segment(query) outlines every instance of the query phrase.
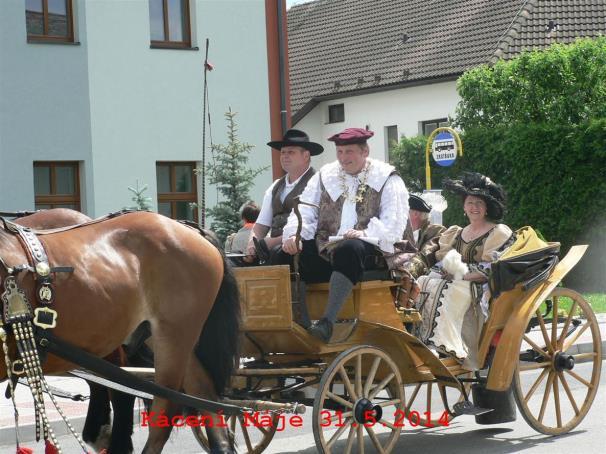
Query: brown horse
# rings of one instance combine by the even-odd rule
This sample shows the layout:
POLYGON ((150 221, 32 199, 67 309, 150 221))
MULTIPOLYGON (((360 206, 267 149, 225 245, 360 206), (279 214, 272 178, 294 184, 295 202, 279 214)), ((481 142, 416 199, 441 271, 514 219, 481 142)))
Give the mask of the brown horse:
MULTIPOLYGON (((57 274, 55 278, 55 308, 59 314, 55 335, 101 358, 112 352, 144 320, 150 320, 153 335, 156 371, 156 383, 200 397, 215 399, 227 381, 237 358, 237 338, 239 311, 236 284, 219 252, 196 232, 176 222, 152 213, 140 212, 128 214, 63 232, 48 234, 41 237, 52 265, 70 265, 76 270, 71 274, 57 274)), ((143 452, 161 452, 172 427, 159 427, 156 415, 166 416, 169 420, 181 410, 166 399, 155 398, 151 410, 150 433, 143 452)), ((0 228, 0 256, 9 266, 27 263, 27 257, 16 236, 0 228)), ((231 453, 232 447, 225 431, 218 427, 207 428, 214 450, 231 453)), ((47 373, 61 373, 73 367, 68 363, 51 355, 43 367, 47 373)), ((33 303, 34 276, 21 274, 19 283, 33 303)), ((6 377, 4 365, 0 365, 0 378, 6 377)))
MULTIPOLYGON (((133 428, 133 422, 134 396, 109 389, 101 385, 91 382, 87 382, 90 390, 90 398, 82 434, 83 440, 98 450, 106 449, 108 453, 128 453, 133 452, 132 436, 133 428), (110 402, 114 412, 114 417, 112 422, 110 402)), ((32 214, 18 218, 14 222, 20 225, 38 230, 53 229, 86 223, 93 219, 77 211, 63 208, 56 208, 36 212, 32 214)), ((116 351, 104 359, 120 364, 120 352, 116 351)))

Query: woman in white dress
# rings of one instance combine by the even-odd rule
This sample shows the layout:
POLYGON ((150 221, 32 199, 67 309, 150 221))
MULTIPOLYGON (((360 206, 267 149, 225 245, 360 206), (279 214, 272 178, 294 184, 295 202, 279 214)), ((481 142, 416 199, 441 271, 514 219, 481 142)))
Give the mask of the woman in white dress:
POLYGON ((469 368, 477 368, 477 347, 482 325, 488 313, 489 292, 487 283, 491 264, 512 241, 513 234, 509 227, 499 222, 504 214, 505 195, 501 187, 493 182, 489 178, 477 173, 466 173, 461 180, 445 180, 444 188, 462 196, 465 216, 469 219, 469 224, 463 228, 455 225, 449 228, 439 237, 439 249, 436 253, 437 264, 429 275, 420 277, 418 281, 421 291, 417 304, 423 319, 417 334, 423 342, 434 347, 440 352, 454 357, 469 368), (442 261, 448 252, 453 249, 460 253, 463 262, 467 264, 469 271, 462 279, 455 279, 442 268, 442 261))

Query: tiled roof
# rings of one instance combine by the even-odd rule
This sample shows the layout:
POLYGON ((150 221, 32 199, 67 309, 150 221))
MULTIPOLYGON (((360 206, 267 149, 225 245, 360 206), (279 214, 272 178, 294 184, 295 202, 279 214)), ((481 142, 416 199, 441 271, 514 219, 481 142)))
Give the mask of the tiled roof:
POLYGON ((501 58, 511 58, 524 50, 543 49, 556 42, 561 43, 569 43, 580 37, 596 37, 601 34, 606 36, 606 0, 531 0, 527 7, 529 14, 519 18, 502 38, 495 56, 501 58))
POLYGON ((568 42, 575 36, 594 36, 601 29, 604 34, 604 0, 331 0, 317 0, 292 7, 288 13, 288 28, 291 101, 294 123, 304 115, 321 99, 442 79, 453 79, 469 68, 491 61, 494 57, 514 55, 523 47, 544 46, 550 45, 554 38, 545 39, 550 19, 557 24, 555 31, 557 41, 568 42))

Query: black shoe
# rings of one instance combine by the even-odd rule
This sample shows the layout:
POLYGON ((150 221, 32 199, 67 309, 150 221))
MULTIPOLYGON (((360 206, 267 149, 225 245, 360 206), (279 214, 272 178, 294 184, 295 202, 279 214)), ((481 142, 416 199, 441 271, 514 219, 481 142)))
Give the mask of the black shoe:
POLYGON ((321 319, 313 323, 311 327, 307 330, 311 335, 325 342, 329 341, 332 335, 333 329, 333 324, 329 320, 325 318, 321 318, 321 319))

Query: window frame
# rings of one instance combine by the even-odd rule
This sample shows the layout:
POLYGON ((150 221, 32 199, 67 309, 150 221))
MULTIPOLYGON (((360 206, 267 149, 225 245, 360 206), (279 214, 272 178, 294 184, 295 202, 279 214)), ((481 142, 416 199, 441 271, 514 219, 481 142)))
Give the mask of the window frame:
MULTIPOLYGON (((183 41, 157 40, 151 39, 151 16, 150 19, 150 47, 153 48, 176 49, 188 49, 192 48, 191 28, 191 15, 190 0, 182 0, 183 8, 183 19, 185 25, 183 31, 183 41)), ((170 39, 170 35, 168 9, 168 0, 162 0, 164 35, 170 39)))
MULTIPOLYGON (((41 42, 48 43, 75 43, 74 32, 74 27, 73 6, 72 4, 73 0, 66 0, 66 11, 68 31, 68 36, 57 36, 45 34, 40 35, 34 34, 30 34, 27 28, 27 8, 26 11, 26 26, 27 42, 32 43, 37 43, 41 42)), ((41 0, 43 9, 42 13, 43 15, 43 28, 45 32, 48 32, 49 17, 48 6, 48 0, 41 0)))
POLYGON ((344 103, 338 103, 340 104, 336 104, 328 105, 328 124, 331 124, 340 123, 345 121, 345 114, 344 103), (342 115, 341 119, 337 119, 333 121, 331 113, 338 108, 342 109, 341 110, 342 115))
POLYGON ((428 136, 432 133, 430 132, 429 134, 425 133, 425 126, 431 124, 435 123, 437 125, 435 129, 439 127, 449 126, 450 122, 448 117, 443 117, 441 118, 433 119, 420 122, 420 134, 423 135, 428 136))
MULTIPOLYGON (((158 183, 158 167, 163 166, 169 166, 169 181, 171 192, 165 193, 161 193, 157 188, 157 193, 158 213, 159 211, 159 203, 170 203, 171 209, 171 219, 177 219, 176 214, 176 202, 181 202, 198 203, 197 176, 194 171, 197 167, 197 163, 193 161, 156 161, 156 183, 158 183), (192 169, 191 176, 192 192, 187 193, 183 192, 176 192, 176 166, 182 166, 184 165, 191 165, 192 169)), ((193 213, 194 222, 198 222, 198 210, 194 208, 193 213)))
POLYGON ((389 125, 384 127, 385 133, 386 150, 386 154, 388 162, 392 163, 392 152, 394 148, 398 146, 400 137, 397 123, 394 125, 389 125), (395 128, 396 138, 394 141, 395 145, 390 142, 389 133, 391 128, 395 128))
POLYGON ((81 211, 80 171, 80 163, 77 161, 34 161, 34 168, 39 167, 50 167, 50 194, 37 195, 35 191, 35 182, 34 185, 34 202, 35 206, 42 205, 50 205, 50 208, 55 208, 55 205, 63 205, 68 204, 75 205, 77 211, 81 211), (69 166, 74 168, 74 194, 56 194, 56 173, 55 168, 58 166, 64 167, 69 166))

